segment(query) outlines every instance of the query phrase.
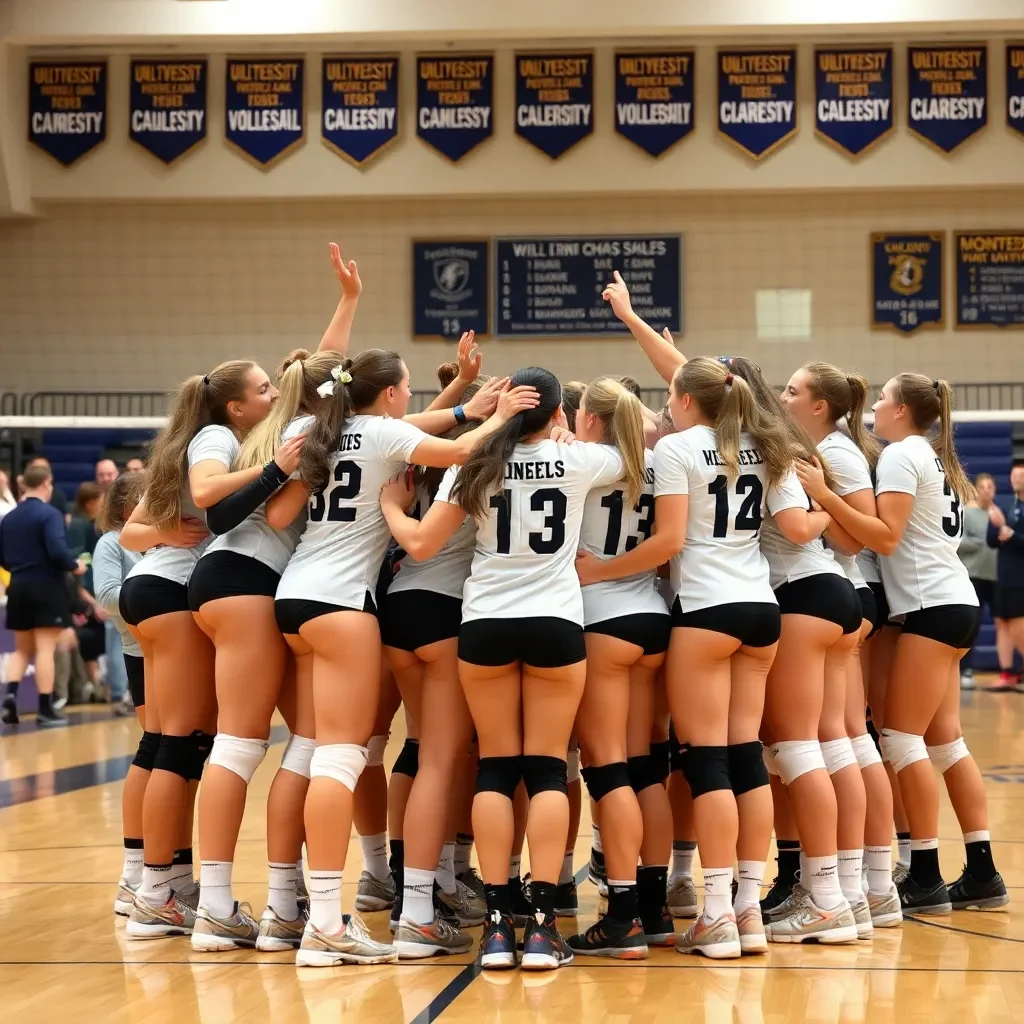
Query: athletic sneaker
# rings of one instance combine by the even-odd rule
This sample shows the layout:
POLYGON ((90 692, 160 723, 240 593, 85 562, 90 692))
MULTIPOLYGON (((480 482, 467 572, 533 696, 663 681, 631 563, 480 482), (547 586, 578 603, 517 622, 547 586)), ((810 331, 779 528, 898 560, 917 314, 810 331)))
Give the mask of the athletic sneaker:
POLYGON ((389 874, 387 880, 380 880, 364 869, 359 878, 355 903, 356 909, 361 912, 374 912, 389 909, 394 905, 396 897, 394 881, 389 874))
POLYGON ((973 669, 967 668, 960 671, 960 688, 963 690, 975 690, 975 684, 973 669))
POLYGON ((465 928, 481 925, 486 915, 486 902, 475 895, 471 889, 463 883, 456 880, 456 890, 455 894, 449 894, 438 888, 437 893, 438 899, 450 909, 457 919, 458 923, 457 927, 465 928))
POLYGON ((699 954, 712 959, 735 959, 741 956, 742 948, 736 919, 731 911, 712 922, 707 922, 702 915, 690 926, 688 930, 677 937, 675 944, 676 951, 685 954, 699 954))
POLYGON ((310 922, 306 923, 295 961, 296 966, 315 967, 329 967, 344 963, 363 964, 394 963, 398 961, 398 950, 392 945, 379 943, 370 936, 365 924, 358 914, 343 914, 341 931, 330 935, 322 932, 310 922))
POLYGON ((115 915, 125 917, 130 916, 134 903, 135 895, 138 888, 138 884, 134 885, 128 882, 122 877, 119 881, 118 888, 114 903, 114 911, 115 915))
POLYGON ((798 881, 793 887, 788 898, 770 910, 766 914, 762 909, 762 920, 767 927, 772 921, 780 919, 788 915, 804 902, 810 900, 810 893, 798 881))
POLYGON ((909 874, 898 886, 902 910, 906 914, 941 915, 952 913, 952 906, 949 890, 941 880, 931 888, 922 887, 909 874))
POLYGON ((7 725, 18 725, 20 721, 17 710, 16 699, 13 694, 8 694, 3 698, 2 705, 2 713, 0 713, 0 721, 7 725))
POLYGON ((640 917, 646 941, 648 946, 673 946, 675 941, 675 932, 673 922, 673 918, 670 914, 667 907, 663 906, 659 911, 646 914, 642 912, 640 917))
POLYGON ((795 885, 776 877, 770 890, 760 901, 763 923, 768 924, 774 912, 788 901, 792 895, 795 885))
POLYGON ((1009 897, 1001 875, 997 872, 991 880, 982 883, 969 874, 965 866, 961 876, 948 887, 949 898, 954 910, 1005 911, 1009 904, 1009 897))
POLYGON ((555 918, 547 919, 543 913, 536 913, 529 918, 525 927, 523 942, 523 953, 520 965, 523 970, 553 970, 567 965, 573 961, 573 952, 558 931, 555 918))
POLYGON ((873 921, 870 906, 866 898, 862 898, 855 902, 850 904, 854 917, 857 929, 858 938, 862 940, 870 940, 873 935, 873 921))
POLYGON ((504 917, 497 911, 492 911, 485 920, 480 949, 480 964, 484 970, 498 970, 514 968, 517 964, 517 948, 513 918, 504 917))
POLYGON ((735 917, 740 940, 741 952, 747 955, 753 955, 767 953, 768 947, 767 936, 759 907, 755 906, 748 906, 735 917))
POLYGON ((277 915, 269 905, 265 910, 259 923, 259 932, 255 946, 256 950, 262 952, 278 952, 299 949, 307 919, 302 913, 293 921, 287 921, 277 915))
POLYGON ((667 894, 667 903, 669 912, 673 918, 691 919, 696 917, 698 912, 698 903, 695 885, 692 878, 679 878, 669 886, 667 894))
POLYGON ((867 899, 870 910, 873 928, 887 928, 896 927, 902 924, 903 917, 899 894, 895 886, 886 894, 874 894, 869 891, 867 899))
POLYGON ((260 932, 260 927, 252 916, 251 906, 247 903, 235 902, 233 915, 227 919, 218 919, 201 907, 196 915, 191 940, 193 952, 220 952, 243 948, 254 948, 260 932))
POLYGON ((516 928, 525 928, 534 913, 532 905, 531 896, 528 883, 518 879, 509 879, 511 909, 516 928))
POLYGON ((442 919, 436 918, 429 924, 423 925, 401 918, 394 942, 400 960, 411 960, 422 959, 438 955, 453 955, 464 954, 471 949, 473 941, 471 937, 454 928, 442 919))
POLYGON ((892 875, 894 885, 898 888, 909 875, 909 866, 898 862, 893 866, 892 875))
POLYGON ((159 907, 152 907, 137 895, 126 926, 126 937, 133 939, 144 940, 191 934, 195 920, 195 910, 178 894, 172 892, 165 904, 159 907))
POLYGON ((588 874, 589 881, 596 886, 607 883, 607 878, 605 860, 603 852, 592 848, 590 858, 588 874))
POLYGON ((67 718, 52 709, 49 713, 45 714, 41 712, 37 715, 36 723, 38 728, 54 728, 66 726, 70 723, 67 718))
POLYGON ((622 922, 606 916, 601 918, 584 933, 571 936, 566 942, 573 952, 588 956, 600 956, 628 960, 644 959, 648 957, 649 951, 642 924, 638 918, 628 922, 622 922))
POLYGON ((834 910, 826 911, 817 906, 809 896, 792 902, 792 911, 784 916, 773 918, 768 927, 768 936, 772 942, 785 943, 795 943, 814 942, 826 944, 856 943, 858 936, 857 923, 849 903, 845 900, 834 910))
POLYGON ((578 913, 578 900, 577 887, 574 879, 566 883, 559 884, 556 889, 555 902, 555 915, 561 917, 576 917, 578 913))
POLYGON ((68 701, 67 695, 53 698, 51 705, 54 711, 60 711, 67 705, 68 701))
POLYGON ((477 896, 483 900, 485 897, 485 886, 481 877, 475 869, 471 867, 464 872, 456 876, 457 880, 461 882, 465 885, 477 896))

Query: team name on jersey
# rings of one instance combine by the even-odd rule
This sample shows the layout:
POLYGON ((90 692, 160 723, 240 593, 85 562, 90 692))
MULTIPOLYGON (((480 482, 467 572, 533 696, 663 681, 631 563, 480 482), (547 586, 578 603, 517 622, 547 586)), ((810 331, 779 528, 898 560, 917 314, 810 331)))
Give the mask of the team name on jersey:
POLYGON ((338 450, 339 452, 353 451, 361 449, 361 434, 341 434, 338 450))
MULTIPOLYGON (((741 449, 738 454, 738 461, 739 465, 743 466, 764 465, 764 459, 760 452, 755 449, 741 449)), ((706 465, 711 466, 725 466, 726 464, 717 450, 702 450, 706 465)))
POLYGON ((565 468, 562 460, 557 460, 553 463, 536 461, 532 462, 510 462, 506 463, 505 480, 546 480, 563 478, 565 474, 565 468))

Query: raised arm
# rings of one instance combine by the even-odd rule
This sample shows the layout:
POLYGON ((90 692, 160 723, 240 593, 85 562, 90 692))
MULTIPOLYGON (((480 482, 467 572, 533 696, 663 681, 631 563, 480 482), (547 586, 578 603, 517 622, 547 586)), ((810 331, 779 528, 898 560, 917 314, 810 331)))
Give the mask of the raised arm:
POLYGON ((508 378, 492 379, 484 384, 462 408, 464 418, 460 420, 454 410, 455 403, 451 406, 435 405, 421 413, 407 415, 404 420, 426 433, 433 435, 444 433, 460 423, 468 421, 482 422, 492 415, 496 408, 500 392, 508 382, 508 378))
POLYGON ((426 411, 451 408, 457 405, 468 387, 478 376, 482 365, 482 355, 475 343, 475 331, 463 332, 459 342, 457 358, 459 373, 446 388, 431 402, 426 411))
POLYGON ((632 310, 628 288, 618 271, 614 271, 614 280, 605 287, 602 297, 611 304, 613 311, 620 321, 626 325, 662 379, 670 383, 679 367, 685 364, 686 359, 676 348, 667 327, 661 335, 632 310))
POLYGON ((318 346, 318 351, 333 351, 343 356, 347 355, 353 323, 362 286, 355 260, 351 260, 346 263, 341 256, 339 245, 332 242, 330 246, 330 254, 333 267, 341 288, 341 296, 333 317, 318 346))

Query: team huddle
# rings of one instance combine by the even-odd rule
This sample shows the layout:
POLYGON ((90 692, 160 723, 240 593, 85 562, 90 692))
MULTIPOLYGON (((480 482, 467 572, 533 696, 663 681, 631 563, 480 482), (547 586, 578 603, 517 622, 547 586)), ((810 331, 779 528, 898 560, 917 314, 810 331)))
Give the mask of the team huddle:
POLYGON ((105 507, 109 542, 96 550, 119 581, 105 596, 124 633, 126 666, 143 734, 123 792, 124 865, 115 904, 132 940, 189 935, 195 951, 295 951, 298 966, 387 962, 469 952, 478 925, 483 969, 556 969, 579 955, 644 959, 653 945, 720 959, 767 952, 768 942, 858 943, 912 915, 1006 908, 1009 897, 992 859, 984 784, 959 728, 959 660, 977 636, 978 598, 957 553, 970 485, 953 449, 952 391, 947 382, 901 372, 883 387, 866 431, 866 381, 824 362, 798 368, 780 396, 748 358, 686 358, 634 312, 619 274, 603 294, 670 388, 663 410, 647 410, 632 379, 607 376, 579 386, 536 366, 486 379, 472 334, 462 336, 457 362, 440 367, 441 394, 424 413, 409 414, 409 370, 395 351, 346 352, 362 285, 356 267, 331 246, 342 298, 316 353, 292 352, 273 381, 253 362, 229 361, 180 385, 143 479, 119 478, 105 507), (267 801, 268 899, 260 920, 233 897, 231 872, 249 784, 269 747, 275 708, 291 732, 267 801), (590 796, 594 836, 589 872, 602 896, 597 922, 566 938, 556 921, 578 915, 573 853, 581 815, 582 779, 590 796), (964 836, 966 867, 948 888, 939 870, 935 766, 941 772, 964 836), (342 912, 342 880, 353 825, 365 856, 353 909, 342 912), (382 756, 401 705, 408 737, 388 779, 382 756), (390 910, 390 942, 373 935, 359 913, 390 910), (773 831, 779 875, 761 898, 773 831), (191 847, 197 793, 200 873, 194 880, 191 847), (699 850, 705 900, 699 907, 692 863, 699 850), (521 879, 520 852, 529 839, 530 875, 521 879))

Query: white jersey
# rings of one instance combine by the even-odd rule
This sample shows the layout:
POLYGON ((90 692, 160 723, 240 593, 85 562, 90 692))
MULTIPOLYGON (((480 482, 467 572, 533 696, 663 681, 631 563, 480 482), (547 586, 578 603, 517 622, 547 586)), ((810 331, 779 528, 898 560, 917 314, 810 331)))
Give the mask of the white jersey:
MULTIPOLYGON (((424 590, 462 600, 464 584, 469 576, 475 548, 477 527, 475 520, 467 516, 460 527, 448 540, 442 549, 429 559, 420 562, 407 553, 401 560, 388 588, 388 594, 413 590, 424 590)), ((417 518, 422 520, 433 501, 423 486, 417 488, 417 518)), ((446 472, 439 487, 448 494, 455 480, 456 468, 451 466, 446 472)))
POLYGON ((892 616, 920 609, 950 604, 978 606, 978 600, 967 570, 957 552, 963 532, 963 505, 948 484, 940 461, 927 439, 920 435, 911 435, 901 441, 891 443, 881 453, 876 472, 876 494, 896 492, 913 495, 914 501, 903 535, 891 555, 880 558, 881 573, 892 616))
MULTIPOLYGON (((845 432, 837 430, 824 437, 817 449, 829 466, 835 481, 835 492, 841 497, 864 490, 874 490, 869 465, 863 453, 845 432)), ((834 555, 836 561, 857 589, 866 587, 866 579, 861 570, 858 557, 845 555, 835 550, 834 555)))
POLYGON ((882 580, 880 570, 879 557, 877 553, 867 548, 862 548, 861 552, 855 558, 856 565, 866 585, 874 584, 881 584, 882 580))
MULTIPOLYGON (((580 540, 580 546, 602 559, 610 559, 632 550, 650 536, 654 522, 654 459, 652 451, 645 451, 645 477, 643 490, 636 505, 631 508, 625 507, 623 482, 590 490, 585 501, 580 540)), ((668 614, 668 608, 656 586, 656 569, 633 576, 591 584, 582 589, 585 626, 633 614, 668 614)))
MULTIPOLYGON (((575 564, 586 496, 592 488, 606 486, 622 478, 623 462, 617 449, 600 444, 577 442, 568 446, 548 439, 517 446, 505 469, 504 490, 491 493, 486 515, 478 523, 471 575, 464 588, 463 621, 486 618, 553 617, 584 624, 583 603, 575 564)), ((454 474, 444 478, 434 500, 449 501, 454 474)))
POLYGON ((329 459, 329 479, 324 491, 309 496, 307 526, 281 578, 276 595, 278 599, 314 600, 348 608, 362 609, 368 592, 373 595, 390 534, 379 503, 381 487, 406 468, 414 449, 429 436, 408 422, 381 416, 357 415, 346 421, 341 433, 339 448, 329 459))
POLYGON ((766 509, 772 513, 791 506, 794 498, 786 489, 766 487, 767 473, 763 457, 748 434, 740 435, 739 474, 730 480, 718 450, 714 429, 701 425, 662 438, 654 449, 655 496, 689 495, 685 546, 672 560, 672 578, 676 585, 676 595, 684 613, 725 604, 750 602, 777 603, 769 581, 769 567, 757 538, 766 509))

